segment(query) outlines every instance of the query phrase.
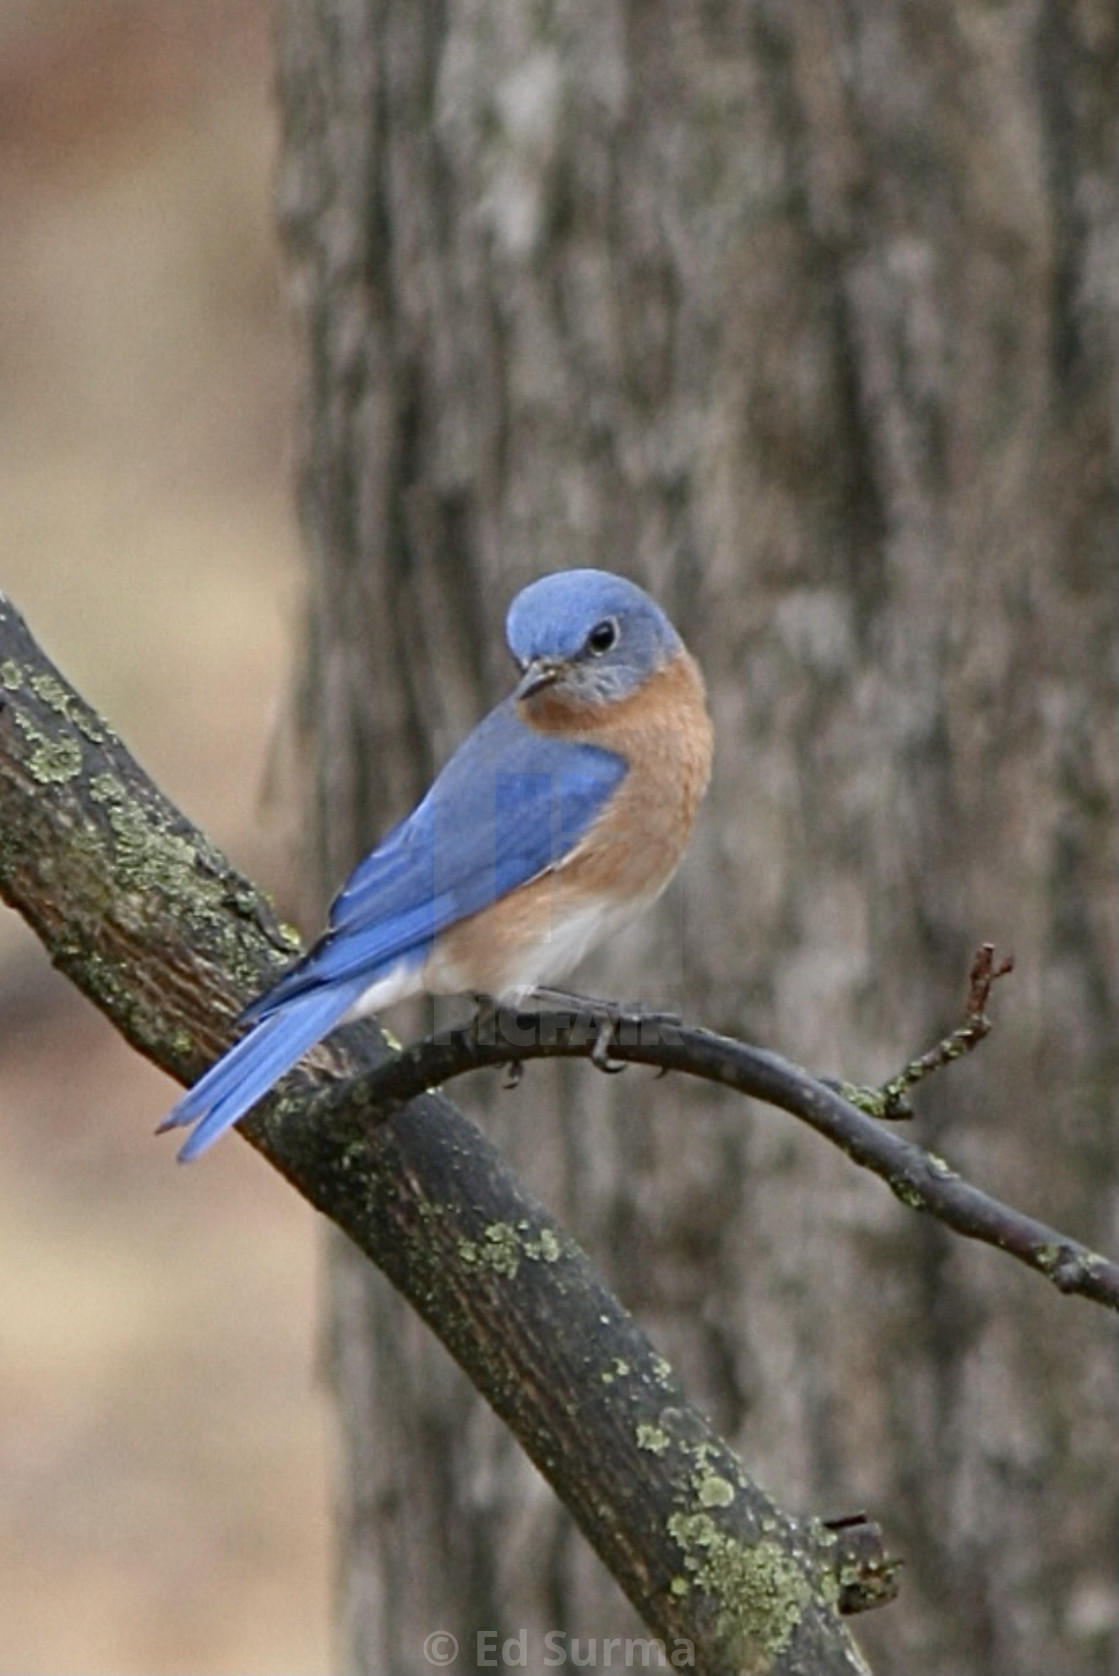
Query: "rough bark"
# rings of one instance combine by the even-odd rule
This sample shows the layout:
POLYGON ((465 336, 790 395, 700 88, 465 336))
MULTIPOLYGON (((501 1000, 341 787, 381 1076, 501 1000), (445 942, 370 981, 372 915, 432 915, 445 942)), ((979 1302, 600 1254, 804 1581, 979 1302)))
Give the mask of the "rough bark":
MULTIPOLYGON (((1108 1244, 1117 1220, 1115 1094, 1117 1079, 1115 393, 1114 11, 1104 1, 816 6, 768 0, 578 0, 528 9, 516 0, 287 0, 281 9, 282 213, 308 367, 301 501, 311 569, 305 722, 317 769, 314 831, 323 891, 425 785, 432 766, 506 681, 499 622, 509 594, 539 571, 582 562, 621 568, 657 591, 706 667, 718 730, 717 776, 682 889, 591 974, 587 986, 643 994, 852 1078, 882 1076, 953 1016, 969 950, 986 936, 1018 954, 1014 1022, 967 1078, 966 1127, 934 1090, 921 1099, 920 1134, 970 1174, 1088 1241, 1108 1244)), ((767 1124, 745 1132, 717 1098, 664 1085, 635 1122, 625 1087, 575 1071, 533 1071, 550 1118, 526 1125, 482 1083, 469 1097, 500 1145, 573 1227, 765 1480, 802 1505, 870 1503, 908 1556, 904 1601, 867 1635, 909 1672, 1107 1670, 1116 1634, 1117 1365, 1102 1325, 894 1207, 807 1139, 767 1124)), ((624 1608, 524 1462, 393 1297, 337 1254, 333 1361, 342 1415, 343 1604, 350 1669, 425 1669, 418 1649, 436 1621, 458 1632, 625 1634, 624 1608)))

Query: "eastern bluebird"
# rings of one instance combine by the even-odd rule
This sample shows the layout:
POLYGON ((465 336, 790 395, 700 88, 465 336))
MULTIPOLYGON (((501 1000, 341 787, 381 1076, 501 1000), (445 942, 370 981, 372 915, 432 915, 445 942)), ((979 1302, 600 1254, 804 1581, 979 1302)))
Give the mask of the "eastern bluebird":
POLYGON ((713 737, 700 670, 666 616, 647 594, 627 580, 591 568, 548 574, 522 590, 509 609, 505 636, 521 675, 518 685, 455 750, 422 802, 355 869, 331 906, 327 928, 311 949, 241 1015, 246 1032, 175 1105, 159 1130, 195 1124, 178 1157, 193 1159, 252 1107, 305 1052, 342 1021, 412 996, 475 993, 520 1003, 540 985, 564 977, 589 949, 635 917, 661 893, 678 866, 709 777, 713 737))

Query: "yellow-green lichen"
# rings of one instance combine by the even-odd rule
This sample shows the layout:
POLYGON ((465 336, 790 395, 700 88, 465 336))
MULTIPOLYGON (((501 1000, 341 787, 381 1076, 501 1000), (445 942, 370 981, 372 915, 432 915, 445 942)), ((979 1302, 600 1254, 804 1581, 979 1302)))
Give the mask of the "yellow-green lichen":
POLYGON ((560 1240, 552 1229, 544 1227, 538 1238, 522 1238, 521 1248, 525 1256, 532 1260, 551 1264, 557 1262, 563 1254, 560 1240))
POLYGON ((700 1477, 696 1487, 699 1503, 705 1508, 729 1506, 733 1501, 735 1494, 734 1486, 726 1479, 714 1472, 710 1472, 700 1477))
POLYGON ((486 1226, 480 1241, 462 1240, 459 1244, 459 1256, 465 1265, 483 1267, 507 1278, 514 1278, 519 1268, 521 1252, 515 1228, 511 1224, 498 1222, 486 1226))
POLYGON ((623 1357, 614 1357, 610 1367, 603 1370, 601 1374, 602 1383, 609 1385, 613 1384, 616 1380, 626 1377, 631 1371, 630 1364, 623 1357))
POLYGON ((9 658, 0 663, 0 684, 8 691, 19 691, 23 684, 23 666, 15 659, 9 658))
POLYGON ((562 1255, 561 1242, 553 1230, 544 1228, 536 1238, 530 1235, 531 1224, 524 1222, 516 1226, 502 1221, 488 1225, 480 1240, 464 1239, 458 1243, 458 1252, 464 1265, 485 1267, 508 1278, 515 1278, 522 1260, 555 1263, 562 1255))
POLYGON ((727 1649, 729 1661, 742 1671, 765 1668, 785 1649, 813 1596, 809 1581, 794 1559, 776 1541, 764 1540, 749 1546, 721 1529, 707 1513, 678 1513, 669 1518, 667 1530, 681 1550, 685 1573, 716 1602, 718 1632, 727 1649))
POLYGON ((636 1427, 636 1441, 638 1447, 659 1457, 664 1455, 670 1446, 671 1438, 662 1428, 654 1424, 642 1422, 636 1427))
POLYGON ((41 784, 64 783, 74 778, 80 773, 82 765, 82 751, 76 740, 64 734, 53 738, 41 730, 25 712, 17 710, 15 719, 30 749, 26 762, 28 773, 41 784))
POLYGON ((896 1197, 909 1208, 920 1211, 926 1208, 926 1196, 914 1183, 899 1179, 891 1179, 889 1184, 896 1197))
POLYGON ((167 1040, 167 1048, 170 1055, 181 1061, 186 1061, 195 1050, 196 1044, 195 1038, 189 1030, 183 1026, 173 1026, 167 1040))
POLYGON ((29 683, 32 690, 40 700, 82 733, 90 742, 98 744, 104 743, 109 734, 91 711, 56 677, 45 672, 39 672, 32 676, 29 683))
POLYGON ((173 896, 172 881, 185 872, 194 876, 195 849, 188 838, 154 825, 130 799, 123 784, 112 773, 102 773, 92 778, 89 789, 90 798, 105 810, 114 840, 114 859, 123 883, 136 890, 163 887, 173 896))
POLYGON ((882 1120, 887 1114, 889 1098, 889 1090, 844 1082, 840 1082, 835 1090, 846 1102, 865 1114, 882 1120))

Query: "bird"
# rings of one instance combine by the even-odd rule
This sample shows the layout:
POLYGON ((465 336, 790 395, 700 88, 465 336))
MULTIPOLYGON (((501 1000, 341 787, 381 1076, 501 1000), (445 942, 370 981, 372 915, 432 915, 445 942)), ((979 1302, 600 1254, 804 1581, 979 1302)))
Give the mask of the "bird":
POLYGON ((713 733, 701 671, 665 613, 649 594, 627 578, 590 567, 547 573, 520 590, 508 609, 505 637, 519 676, 513 689, 454 750, 422 801, 357 865, 333 901, 319 940, 240 1014, 241 1035, 172 1108, 156 1132, 191 1127, 177 1157, 192 1161, 252 1108, 301 1057, 340 1023, 417 995, 471 994, 515 1005, 569 974, 591 947, 609 938, 659 897, 682 859, 712 769, 713 733))

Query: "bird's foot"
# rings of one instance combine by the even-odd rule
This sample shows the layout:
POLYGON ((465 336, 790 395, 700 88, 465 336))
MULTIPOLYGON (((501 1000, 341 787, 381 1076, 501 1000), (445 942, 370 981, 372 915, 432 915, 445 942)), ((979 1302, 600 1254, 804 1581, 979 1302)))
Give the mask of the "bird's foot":
POLYGON ((572 1013, 577 1021, 587 1018, 594 1021, 605 1020, 616 1028, 667 1025, 679 1025, 682 1019, 677 1012, 653 1008, 641 1001, 622 1001, 543 987, 536 987, 525 995, 524 1004, 547 1012, 572 1013))
POLYGON ((573 1034, 589 1028, 593 1031, 592 1063, 606 1074, 616 1074, 625 1068, 625 1062, 611 1058, 611 1049, 618 1046, 637 1045, 658 1039, 662 1031, 681 1025, 680 1015, 666 1010, 652 1008, 642 1002, 608 999, 538 987, 525 998, 545 1010, 548 1015, 566 1017, 570 1015, 573 1034))
POLYGON ((611 1061, 610 1056, 610 1047, 615 1044, 616 1020, 611 1016, 603 1016, 598 1019, 594 1043, 591 1053, 591 1061, 603 1074, 615 1075, 626 1069, 626 1061, 611 1061))
MULTIPOLYGON (((478 1042, 492 1047, 499 1038, 515 1046, 569 1032, 571 1041, 591 1044, 591 1062, 605 1074, 616 1074, 626 1068, 626 1061, 613 1058, 610 1050, 656 1041, 662 1032, 681 1025, 679 1013, 652 1008, 643 1003, 613 1000, 548 988, 535 988, 513 1003, 504 1003, 485 994, 476 995, 476 1013, 469 1028, 478 1042)), ((522 1060, 512 1060, 508 1066, 506 1088, 515 1088, 523 1075, 522 1060)))

